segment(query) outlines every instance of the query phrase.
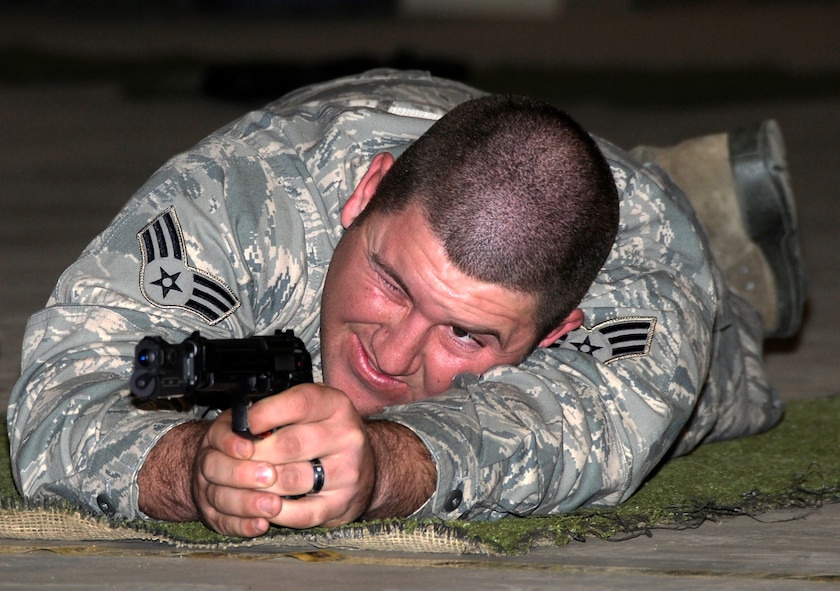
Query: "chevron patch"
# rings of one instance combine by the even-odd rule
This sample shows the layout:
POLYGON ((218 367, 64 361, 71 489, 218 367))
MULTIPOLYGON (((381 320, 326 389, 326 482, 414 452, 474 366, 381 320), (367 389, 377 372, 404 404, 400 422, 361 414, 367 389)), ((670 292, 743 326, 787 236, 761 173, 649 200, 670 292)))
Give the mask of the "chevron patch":
POLYGON ((656 317, 624 317, 606 321, 590 328, 583 326, 564 335, 554 346, 578 351, 589 354, 605 364, 621 359, 648 355, 653 336, 656 322, 656 317))
POLYGON ((182 309, 197 315, 210 325, 218 323, 235 311, 241 304, 231 289, 221 280, 189 265, 187 260, 182 228, 179 222, 174 208, 170 208, 155 218, 137 234, 141 252, 140 289, 147 301, 158 307, 166 309, 182 309))

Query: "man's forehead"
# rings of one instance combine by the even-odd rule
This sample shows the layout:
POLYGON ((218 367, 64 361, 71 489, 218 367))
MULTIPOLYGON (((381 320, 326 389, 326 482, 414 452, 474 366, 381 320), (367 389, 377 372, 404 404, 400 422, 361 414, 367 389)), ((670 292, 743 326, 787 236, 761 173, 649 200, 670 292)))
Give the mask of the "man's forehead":
POLYGON ((533 328, 534 296, 469 276, 457 268, 445 252, 442 242, 433 234, 419 208, 409 208, 398 214, 377 215, 378 220, 370 219, 369 238, 366 243, 368 262, 402 289, 416 306, 438 319, 472 332, 479 332, 496 338, 503 344, 511 341, 516 333, 533 328))

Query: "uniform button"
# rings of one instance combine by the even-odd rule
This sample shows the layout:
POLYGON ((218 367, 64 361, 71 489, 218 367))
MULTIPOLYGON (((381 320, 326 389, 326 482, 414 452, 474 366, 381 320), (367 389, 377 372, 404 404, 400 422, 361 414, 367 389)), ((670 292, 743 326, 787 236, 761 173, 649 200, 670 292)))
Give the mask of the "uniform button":
POLYGON ((463 499, 463 491, 456 489, 451 492, 447 497, 444 503, 443 507, 447 512, 451 512, 457 509, 460 505, 463 499))
POLYGON ((104 514, 109 517, 113 517, 116 513, 116 509, 113 503, 107 494, 101 493, 96 498, 97 504, 104 514))

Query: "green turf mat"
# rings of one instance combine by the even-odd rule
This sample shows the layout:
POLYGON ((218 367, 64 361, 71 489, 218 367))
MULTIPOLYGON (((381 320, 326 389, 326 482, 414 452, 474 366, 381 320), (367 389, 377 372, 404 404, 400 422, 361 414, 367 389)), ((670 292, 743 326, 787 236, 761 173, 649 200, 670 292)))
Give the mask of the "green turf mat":
POLYGON ((823 399, 791 403, 781 424, 770 431, 758 436, 704 446, 692 454, 666 463, 628 502, 613 508, 586 508, 564 516, 511 518, 492 523, 392 520, 359 523, 337 528, 300 531, 276 528, 256 540, 240 540, 215 534, 199 523, 175 524, 152 522, 110 522, 89 515, 83 510, 56 504, 38 504, 23 501, 16 495, 10 472, 5 427, 0 435, 4 444, 0 453, 0 537, 30 539, 154 539, 182 546, 324 546, 406 551, 451 552, 520 553, 537 544, 565 544, 572 540, 596 537, 618 540, 647 533, 656 528, 691 528, 706 520, 739 515, 755 515, 782 508, 813 507, 840 499, 840 395, 823 399))

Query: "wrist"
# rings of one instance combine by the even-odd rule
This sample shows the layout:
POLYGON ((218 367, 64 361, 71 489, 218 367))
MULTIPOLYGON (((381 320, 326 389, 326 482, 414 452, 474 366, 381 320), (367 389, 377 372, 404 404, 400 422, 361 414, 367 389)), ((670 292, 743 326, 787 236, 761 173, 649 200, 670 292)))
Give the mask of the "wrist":
POLYGON ((175 427, 162 437, 149 453, 138 474, 139 507, 142 512, 152 518, 169 521, 194 521, 201 517, 193 497, 192 488, 196 457, 203 438, 211 424, 205 421, 184 423, 175 427))
POLYGON ((421 507, 435 491, 437 477, 437 469, 426 446, 410 429, 399 424, 387 421, 369 421, 367 425, 369 439, 373 450, 376 468, 376 480, 370 505, 362 517, 369 519, 392 517, 403 517, 409 515, 421 507))

